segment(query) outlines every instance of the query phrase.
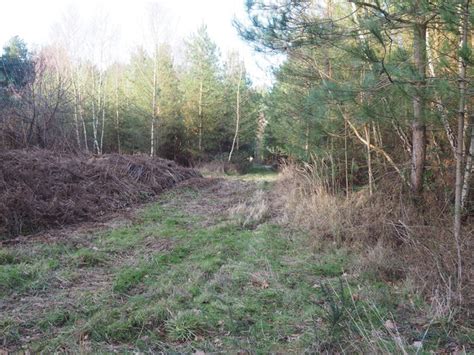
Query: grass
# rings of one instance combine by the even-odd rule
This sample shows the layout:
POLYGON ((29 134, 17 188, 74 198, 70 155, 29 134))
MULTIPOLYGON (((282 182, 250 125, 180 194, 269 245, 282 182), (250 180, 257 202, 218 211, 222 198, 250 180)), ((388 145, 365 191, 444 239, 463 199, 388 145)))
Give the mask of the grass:
POLYGON ((269 182, 277 181, 278 176, 278 172, 267 166, 257 164, 253 164, 245 174, 231 173, 227 173, 223 172, 223 168, 222 163, 218 165, 218 169, 214 168, 203 167, 202 172, 206 177, 224 177, 229 180, 234 180, 256 182, 261 182, 265 184, 269 182))
POLYGON ((246 181, 253 181, 258 182, 265 181, 269 182, 277 180, 278 176, 278 172, 265 166, 257 165, 253 165, 250 169, 247 174, 239 176, 240 179, 246 181))
MULTIPOLYGON (((399 351, 416 352, 411 340, 421 338, 426 331, 423 350, 437 349, 443 327, 432 325, 429 330, 421 327, 400 345, 395 330, 385 328, 386 321, 394 318, 400 303, 397 292, 393 287, 370 277, 351 276, 354 255, 349 250, 332 248, 316 249, 304 232, 289 232, 268 218, 257 221, 250 227, 241 222, 239 215, 219 209, 220 213, 209 213, 190 206, 193 201, 202 207, 210 192, 206 190, 181 189, 168 192, 159 201, 143 210, 133 224, 111 230, 99 232, 85 245, 70 245, 66 239, 47 245, 36 244, 3 249, 0 254, 0 289, 2 300, 6 304, 0 324, 0 343, 8 350, 27 349, 31 352, 159 352, 233 352, 246 351, 258 353, 279 352, 348 352, 399 351), (200 227, 201 213, 206 213, 210 223, 200 227)), ((267 188, 267 184, 255 177, 255 183, 247 186, 251 191, 234 191, 237 197, 267 188)))

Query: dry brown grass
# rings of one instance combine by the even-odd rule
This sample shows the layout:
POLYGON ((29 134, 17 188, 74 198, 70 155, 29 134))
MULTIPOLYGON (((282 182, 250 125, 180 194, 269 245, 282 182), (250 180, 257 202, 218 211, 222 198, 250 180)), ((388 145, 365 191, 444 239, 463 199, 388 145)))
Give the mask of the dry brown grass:
POLYGON ((235 217, 241 226, 249 228, 254 227, 261 223, 269 216, 269 212, 268 203, 266 200, 264 191, 258 188, 249 199, 239 203, 229 209, 230 216, 235 217))
POLYGON ((281 178, 277 184, 275 194, 276 205, 284 222, 310 231, 315 243, 323 244, 329 242, 348 246, 359 251, 361 255, 359 266, 362 271, 376 272, 380 278, 387 281, 410 280, 414 286, 414 291, 423 294, 432 304, 432 317, 453 319, 460 315, 467 318, 472 317, 473 303, 473 260, 472 256, 474 227, 468 223, 464 225, 462 246, 463 279, 459 281, 456 276, 457 265, 456 246, 451 232, 452 218, 448 203, 438 200, 432 195, 426 196, 424 205, 415 205, 406 191, 396 182, 380 183, 376 192, 371 196, 366 188, 348 195, 328 193, 328 183, 313 166, 300 166, 290 163, 282 167, 281 178))
POLYGON ((223 161, 215 160, 213 161, 207 162, 203 162, 196 165, 196 167, 203 175, 208 176, 221 176, 225 174, 225 164, 223 161))

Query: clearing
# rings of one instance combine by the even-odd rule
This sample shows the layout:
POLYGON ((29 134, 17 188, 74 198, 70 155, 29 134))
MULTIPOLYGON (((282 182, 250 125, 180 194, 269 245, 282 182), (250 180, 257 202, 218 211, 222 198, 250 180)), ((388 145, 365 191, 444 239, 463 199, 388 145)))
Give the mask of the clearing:
POLYGON ((323 247, 302 232, 281 225, 271 192, 275 173, 249 175, 246 179, 228 178, 195 178, 181 183, 129 217, 121 217, 105 225, 86 225, 80 228, 49 232, 27 238, 18 239, 0 249, 0 351, 87 352, 133 351, 152 352, 231 352, 247 353, 323 351, 335 352, 400 351, 417 352, 422 344, 424 350, 450 347, 450 331, 415 316, 424 304, 400 287, 376 280, 372 276, 351 272, 355 257, 346 249, 333 246, 323 247))

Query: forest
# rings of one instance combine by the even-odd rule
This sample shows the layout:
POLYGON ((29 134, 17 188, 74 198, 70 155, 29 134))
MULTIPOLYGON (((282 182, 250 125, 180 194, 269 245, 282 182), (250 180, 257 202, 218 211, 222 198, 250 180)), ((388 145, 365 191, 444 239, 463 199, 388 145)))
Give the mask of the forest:
POLYGON ((96 36, 88 37, 72 18, 56 26, 55 40, 33 49, 18 35, 7 41, 0 56, 0 351, 66 352, 265 353, 468 353, 474 350, 474 54, 474 6, 470 0, 242 0, 245 15, 233 19, 234 30, 257 54, 285 59, 274 62, 272 84, 256 82, 245 66, 245 56, 237 50, 223 54, 204 23, 180 44, 168 42, 160 33, 158 15, 153 12, 147 36, 150 46, 135 46, 124 62, 109 59, 113 34, 99 24, 96 36))

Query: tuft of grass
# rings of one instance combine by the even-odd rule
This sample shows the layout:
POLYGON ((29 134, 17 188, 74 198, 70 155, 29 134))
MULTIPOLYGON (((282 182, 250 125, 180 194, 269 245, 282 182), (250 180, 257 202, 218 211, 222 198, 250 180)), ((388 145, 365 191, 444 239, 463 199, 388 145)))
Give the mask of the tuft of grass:
POLYGON ((132 341, 136 340, 140 332, 140 325, 132 319, 125 316, 125 315, 120 308, 112 309, 108 309, 106 308, 94 314, 92 317, 83 328, 82 332, 88 335, 92 340, 97 342, 122 343, 132 342, 132 341))
POLYGON ((112 289, 116 292, 121 293, 127 292, 139 284, 147 274, 147 270, 142 267, 133 267, 127 266, 121 269, 116 278, 112 289))
POLYGON ((15 343, 19 342, 21 338, 20 331, 20 326, 15 320, 11 318, 7 317, 0 319, 0 343, 5 345, 6 344, 15 343))
POLYGON ((182 246, 174 248, 170 253, 165 254, 159 253, 154 259, 154 263, 158 266, 163 266, 171 264, 178 264, 190 254, 191 252, 190 248, 183 246, 182 246))
POLYGON ((69 324, 74 323, 75 315, 70 311, 66 309, 57 309, 51 311, 44 315, 44 317, 38 322, 38 326, 43 330, 47 330, 53 327, 63 327, 69 324))
POLYGON ((143 325, 141 327, 146 327, 151 329, 155 329, 162 326, 169 317, 169 313, 165 306, 161 302, 159 303, 149 304, 148 300, 144 299, 143 302, 140 302, 131 314, 130 317, 134 323, 143 325))
POLYGON ((51 272, 59 267, 59 261, 55 259, 41 259, 33 264, 22 262, 18 264, 14 264, 0 265, 0 296, 5 296, 12 293, 22 293, 32 289, 37 290, 47 288, 49 285, 48 279, 51 272))
POLYGON ((6 250, 0 250, 0 265, 16 264, 20 262, 20 260, 17 255, 14 254, 14 252, 6 250))
POLYGON ((108 250, 110 252, 120 252, 131 249, 136 245, 137 245, 143 240, 145 236, 142 232, 140 225, 134 225, 121 228, 114 229, 102 234, 99 239, 99 248, 108 250))
POLYGON ((316 275, 328 277, 336 277, 340 276, 344 273, 344 269, 348 266, 349 262, 349 257, 344 249, 339 249, 339 250, 327 252, 321 256, 319 256, 320 260, 319 262, 313 265, 313 270, 316 275))
POLYGON ((230 209, 229 212, 230 216, 235 218, 242 227, 253 228, 262 223, 269 217, 269 211, 268 204, 265 198, 265 192, 259 188, 249 200, 240 203, 230 209))
POLYGON ((173 341, 177 341, 181 342, 193 340, 204 331, 206 322, 202 319, 202 315, 200 311, 195 309, 190 310, 180 311, 174 316, 166 321, 165 326, 166 331, 169 338, 173 341))
POLYGON ((93 249, 81 248, 76 253, 72 255, 71 260, 74 265, 79 268, 88 267, 94 267, 101 266, 105 265, 107 261, 107 257, 105 253, 93 249))

